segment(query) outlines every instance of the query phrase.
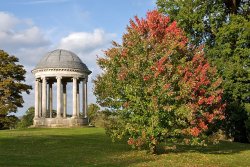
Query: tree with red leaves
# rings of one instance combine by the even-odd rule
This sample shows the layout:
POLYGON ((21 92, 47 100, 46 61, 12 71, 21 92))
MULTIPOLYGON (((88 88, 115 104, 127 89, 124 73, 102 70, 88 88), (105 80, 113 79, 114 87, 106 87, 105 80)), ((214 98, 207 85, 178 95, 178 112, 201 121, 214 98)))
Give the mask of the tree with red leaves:
POLYGON ((131 20, 126 32, 123 36, 122 45, 113 41, 113 47, 104 52, 106 57, 97 59, 99 66, 103 69, 103 73, 95 79, 95 87, 94 91, 98 102, 101 106, 111 110, 113 114, 106 128, 111 137, 116 138, 128 137, 128 144, 138 148, 150 148, 151 152, 155 152, 158 144, 163 141, 169 138, 174 139, 184 139, 190 143, 198 143, 203 141, 209 128, 217 121, 224 118, 223 112, 225 105, 222 101, 221 97, 223 92, 220 88, 221 80, 217 74, 216 69, 210 66, 204 57, 202 48, 193 48, 187 44, 188 40, 182 30, 178 28, 176 22, 170 23, 170 18, 154 10, 147 13, 146 19, 140 19, 135 16, 135 20, 131 20))

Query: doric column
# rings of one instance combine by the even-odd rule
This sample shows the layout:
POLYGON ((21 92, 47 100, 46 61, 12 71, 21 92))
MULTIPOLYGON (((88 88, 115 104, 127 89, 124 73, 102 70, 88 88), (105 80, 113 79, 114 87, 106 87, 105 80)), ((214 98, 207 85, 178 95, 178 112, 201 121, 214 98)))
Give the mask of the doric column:
POLYGON ((39 116, 39 81, 37 78, 35 81, 35 118, 38 118, 39 116))
POLYGON ((61 81, 62 77, 58 76, 57 78, 56 76, 57 82, 57 118, 60 118, 61 116, 61 112, 62 108, 61 103, 61 81))
POLYGON ((66 118, 67 114, 67 89, 66 91, 67 87, 66 88, 67 83, 65 81, 63 84, 63 118, 66 118))
POLYGON ((79 87, 79 82, 77 82, 77 115, 79 118, 80 114, 80 100, 79 87))
POLYGON ((49 90, 48 97, 49 95, 48 100, 49 98, 48 102, 49 104, 48 103, 49 108, 50 118, 52 118, 53 104, 53 86, 52 88, 53 83, 51 82, 49 82, 49 90))
POLYGON ((87 103, 87 80, 86 77, 83 81, 82 86, 83 84, 82 92, 83 90, 83 114, 84 118, 87 118, 87 106, 88 108, 87 103))
POLYGON ((73 117, 77 117, 77 78, 74 77, 73 80, 73 113, 72 117, 75 118, 73 117))
POLYGON ((38 113, 39 117, 42 117, 42 99, 41 101, 42 97, 42 84, 40 79, 38 82, 38 113))
POLYGON ((42 80, 42 117, 45 118, 46 117, 47 103, 47 84, 46 77, 43 77, 42 80))

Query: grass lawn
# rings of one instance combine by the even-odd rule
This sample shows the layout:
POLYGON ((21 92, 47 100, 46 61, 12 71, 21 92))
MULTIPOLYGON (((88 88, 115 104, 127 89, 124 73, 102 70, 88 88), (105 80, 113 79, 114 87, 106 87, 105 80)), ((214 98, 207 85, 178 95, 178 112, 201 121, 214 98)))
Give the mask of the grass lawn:
POLYGON ((151 155, 144 151, 139 151, 133 150, 124 142, 120 142, 112 143, 109 137, 107 136, 102 128, 82 128, 68 129, 36 129, 14 130, 8 130, 0 131, 0 167, 10 167, 19 166, 27 167, 32 166, 36 167, 49 166, 54 167, 99 166, 103 167, 106 166, 110 167, 113 166, 158 166, 156 167, 168 166, 172 167, 179 166, 192 167, 197 166, 212 167, 221 166, 226 167, 233 166, 237 167, 242 166, 250 166, 250 144, 246 144, 223 142, 219 144, 206 147, 195 147, 178 145, 177 149, 161 155, 151 155))

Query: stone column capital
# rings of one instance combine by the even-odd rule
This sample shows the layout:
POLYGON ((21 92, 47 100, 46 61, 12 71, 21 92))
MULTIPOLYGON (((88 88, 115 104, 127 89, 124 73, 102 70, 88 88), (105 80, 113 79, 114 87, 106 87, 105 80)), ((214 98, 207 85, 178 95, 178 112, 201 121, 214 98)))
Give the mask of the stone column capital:
POLYGON ((60 79, 61 81, 62 77, 63 76, 56 76, 56 79, 59 80, 60 79))
POLYGON ((73 79, 72 80, 76 79, 77 80, 80 78, 75 76, 71 78, 73 79))
POLYGON ((88 82, 88 77, 84 77, 86 78, 83 78, 83 82, 86 83, 88 82))
POLYGON ((49 81, 48 83, 49 85, 53 85, 55 83, 53 81, 49 81))

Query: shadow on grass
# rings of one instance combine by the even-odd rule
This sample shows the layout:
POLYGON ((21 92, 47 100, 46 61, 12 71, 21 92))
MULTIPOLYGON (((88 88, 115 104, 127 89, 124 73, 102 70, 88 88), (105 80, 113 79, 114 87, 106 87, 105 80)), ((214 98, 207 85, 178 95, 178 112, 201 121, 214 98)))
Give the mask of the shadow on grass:
MULTIPOLYGON (((134 151, 127 145, 126 141, 122 141, 113 143, 109 137, 105 134, 103 129, 93 128, 77 128, 75 129, 31 129, 8 131, 0 131, 0 166, 6 166, 10 167, 19 166, 34 166, 38 167, 47 166, 61 167, 68 166, 76 167, 79 166, 103 166, 101 167, 110 166, 108 167, 117 166, 131 166, 139 164, 142 162, 145 163, 157 160, 157 156, 148 155, 143 151, 134 151)), ((246 144, 229 142, 222 142, 216 145, 210 145, 206 147, 181 145, 176 145, 176 149, 172 150, 168 150, 160 153, 190 153, 195 152, 203 154, 235 154, 243 151, 250 150, 250 144, 246 144)))
POLYGON ((103 131, 92 132, 84 134, 81 130, 62 129, 57 130, 35 129, 29 129, 31 130, 10 131, 4 136, 0 134, 0 166, 49 166, 129 166, 135 163, 146 162, 151 160, 150 158, 140 157, 141 156, 134 157, 130 147, 123 141, 113 143, 109 137, 105 135, 103 131))
POLYGON ((171 149, 164 149, 164 146, 160 148, 159 148, 158 152, 159 154, 172 153, 179 153, 192 152, 196 152, 206 154, 236 154, 241 152, 244 151, 250 150, 250 144, 233 142, 225 141, 221 141, 220 143, 216 144, 210 144, 207 146, 195 146, 179 144, 176 144, 176 149, 172 149, 171 147, 172 146, 166 147, 171 149))

